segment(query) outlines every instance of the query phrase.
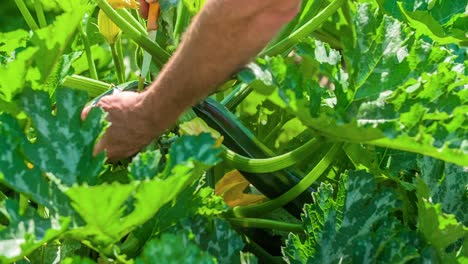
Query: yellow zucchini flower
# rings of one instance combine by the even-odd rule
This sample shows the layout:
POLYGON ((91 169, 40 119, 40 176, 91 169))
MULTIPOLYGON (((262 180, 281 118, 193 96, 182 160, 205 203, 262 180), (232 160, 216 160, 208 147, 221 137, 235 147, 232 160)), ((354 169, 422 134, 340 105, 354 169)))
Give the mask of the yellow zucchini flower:
POLYGON ((112 45, 116 42, 121 32, 121 29, 104 13, 101 9, 98 14, 98 25, 99 31, 104 37, 108 43, 112 45))
POLYGON ((137 1, 133 0, 108 0, 108 2, 112 7, 117 9, 120 8, 127 8, 136 9, 139 7, 139 3, 137 1))

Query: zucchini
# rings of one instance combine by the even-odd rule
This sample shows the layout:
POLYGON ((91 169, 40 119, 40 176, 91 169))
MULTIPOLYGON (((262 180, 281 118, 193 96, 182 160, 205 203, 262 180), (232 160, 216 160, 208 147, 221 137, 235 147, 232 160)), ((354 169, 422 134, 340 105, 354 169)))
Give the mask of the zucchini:
MULTIPOLYGON (((248 158, 259 159, 267 159, 275 155, 248 130, 237 118, 237 117, 221 104, 212 98, 207 98, 193 108, 194 112, 201 118, 211 127, 219 132, 224 138, 223 144, 230 150, 248 158)), ((302 178, 298 176, 292 171, 284 168, 283 170, 266 173, 254 173, 241 171, 245 178, 257 188, 261 192, 269 198, 272 199, 276 198, 287 192, 301 181, 302 178)), ((292 201, 283 207, 294 216, 300 218, 304 204, 313 202, 310 193, 315 190, 310 187, 292 201)), ((138 81, 134 81, 119 85, 109 90, 97 97, 92 101, 92 105, 96 105, 99 100, 103 97, 117 92, 128 91, 136 91, 138 87, 138 81)))
MULTIPOLYGON (((208 98, 194 107, 194 111, 211 127, 219 132, 224 138, 223 144, 231 150, 243 156, 251 158, 260 159, 268 158, 275 155, 269 151, 229 110, 212 98, 208 98)), ((290 170, 285 169, 279 171, 268 173, 256 173, 242 172, 245 178, 257 188, 258 190, 271 199, 277 198, 298 184, 302 180, 290 170)), ((296 199, 285 206, 286 210, 296 217, 300 217, 304 204, 313 202, 310 193, 315 191, 310 187, 296 199)))

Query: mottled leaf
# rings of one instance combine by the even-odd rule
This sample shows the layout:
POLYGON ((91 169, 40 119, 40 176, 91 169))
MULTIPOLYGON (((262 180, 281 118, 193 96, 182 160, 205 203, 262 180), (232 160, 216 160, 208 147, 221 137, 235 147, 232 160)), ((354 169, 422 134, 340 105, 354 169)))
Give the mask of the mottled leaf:
POLYGON ((152 263, 155 259, 162 263, 172 264, 187 263, 191 263, 210 264, 215 262, 209 254, 204 252, 193 243, 184 239, 181 235, 168 234, 164 234, 158 239, 154 239, 148 242, 145 247, 141 256, 135 260, 135 264, 141 264, 152 263))

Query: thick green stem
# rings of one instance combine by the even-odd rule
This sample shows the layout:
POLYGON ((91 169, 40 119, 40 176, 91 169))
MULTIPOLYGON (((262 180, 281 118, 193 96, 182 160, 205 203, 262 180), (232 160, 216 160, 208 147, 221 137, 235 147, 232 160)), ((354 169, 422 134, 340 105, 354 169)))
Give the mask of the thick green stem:
POLYGON ((268 173, 281 170, 291 166, 303 160, 318 149, 321 145, 318 139, 313 139, 308 142, 300 147, 290 152, 272 158, 260 159, 252 159, 238 154, 230 150, 224 146, 222 146, 223 152, 223 157, 227 162, 229 164, 235 168, 241 171, 253 173, 268 173))
POLYGON ((328 152, 316 166, 296 185, 288 191, 280 196, 274 199, 268 201, 261 204, 249 206, 242 206, 234 207, 231 212, 234 216, 239 217, 247 217, 261 215, 265 214, 283 206, 295 199, 301 194, 321 176, 332 163, 335 159, 341 148, 341 144, 334 144, 328 152))
POLYGON ((129 23, 142 34, 146 34, 147 32, 144 26, 126 9, 122 8, 123 9, 117 9, 116 12, 129 23))
POLYGON ((147 36, 147 32, 143 33, 136 29, 113 9, 106 0, 96 0, 97 4, 115 24, 126 34, 142 48, 151 54, 155 63, 158 67, 162 67, 167 61, 170 57, 170 55, 156 43, 152 42, 147 36))
POLYGON ((87 35, 81 24, 80 24, 78 28, 85 48, 85 52, 87 57, 88 66, 90 74, 90 77, 96 80, 98 80, 98 76, 96 68, 94 61, 94 59, 89 42, 87 35))
POLYGON ((332 15, 338 10, 345 1, 343 0, 335 0, 323 10, 316 16, 308 22, 275 45, 263 51, 260 55, 261 57, 266 56, 274 56, 284 54, 291 50, 291 49, 309 35, 315 30, 332 15))
POLYGON ((40 0, 36 0, 34 1, 36 14, 39 22, 39 26, 42 28, 47 27, 47 22, 45 17, 43 8, 42 4, 40 0))
POLYGON ((252 88, 248 85, 246 84, 243 84, 239 85, 231 92, 225 97, 221 103, 222 104, 227 108, 232 111, 252 92, 252 88))
POLYGON ((280 121, 276 124, 274 128, 270 130, 270 132, 264 137, 263 141, 267 144, 271 143, 271 141, 273 141, 278 134, 278 131, 280 131, 288 120, 282 116, 281 117, 280 121))
POLYGON ((117 49, 116 45, 117 41, 116 43, 110 44, 112 56, 116 73, 117 79, 119 84, 125 83, 124 82, 124 75, 121 62, 121 58, 117 49))
POLYGON ((15 2, 23 17, 28 25, 30 29, 34 31, 39 29, 39 27, 37 23, 34 19, 23 0, 15 0, 15 2))
POLYGON ((113 87, 113 85, 93 79, 92 79, 77 75, 71 75, 73 76, 68 76, 64 81, 62 85, 66 87, 79 90, 86 91, 90 97, 96 97, 107 91, 113 87))
POLYGON ((248 218, 227 218, 228 221, 234 226, 248 228, 270 229, 288 232, 295 232, 299 233, 304 231, 303 226, 300 224, 287 223, 279 221, 269 220, 271 219, 248 218))

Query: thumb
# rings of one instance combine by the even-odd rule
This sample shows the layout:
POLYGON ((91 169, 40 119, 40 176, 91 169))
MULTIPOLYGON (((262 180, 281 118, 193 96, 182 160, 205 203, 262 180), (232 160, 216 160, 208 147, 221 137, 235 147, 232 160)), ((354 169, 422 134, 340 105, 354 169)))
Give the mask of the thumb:
POLYGON ((141 17, 146 18, 147 18, 148 14, 148 9, 149 9, 147 1, 143 0, 139 0, 140 4, 139 11, 141 17))
POLYGON ((81 119, 84 120, 85 120, 92 108, 92 106, 87 106, 82 110, 81 115, 81 119))

